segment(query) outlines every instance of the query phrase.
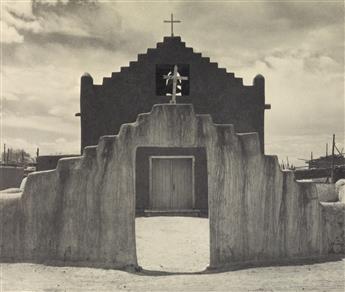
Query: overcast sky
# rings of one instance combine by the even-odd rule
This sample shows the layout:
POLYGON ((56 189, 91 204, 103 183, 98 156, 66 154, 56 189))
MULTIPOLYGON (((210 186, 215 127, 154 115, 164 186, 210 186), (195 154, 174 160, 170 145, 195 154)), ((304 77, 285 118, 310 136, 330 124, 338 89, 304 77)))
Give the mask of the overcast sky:
POLYGON ((78 153, 80 144, 80 129, 79 118, 73 116, 79 111, 80 76, 87 71, 93 76, 95 83, 101 83, 103 77, 109 75, 136 58, 138 53, 144 53, 170 33, 170 26, 162 23, 173 13, 182 23, 175 26, 175 35, 180 35, 187 44, 239 77, 243 77, 245 84, 252 84, 252 79, 259 73, 266 77, 266 101, 272 105, 272 109, 266 112, 266 153, 278 155, 280 160, 288 158, 294 163, 304 164, 296 158, 308 158, 312 150, 315 156, 324 154, 325 142, 331 142, 332 133, 336 133, 340 149, 344 143, 344 1, 280 1, 276 2, 262 1, 210 1, 206 2, 168 1, 151 2, 79 1, 1 1, 1 47, 2 51, 1 78, 1 142, 15 148, 23 148, 32 153, 40 146, 41 154, 68 153, 78 153))

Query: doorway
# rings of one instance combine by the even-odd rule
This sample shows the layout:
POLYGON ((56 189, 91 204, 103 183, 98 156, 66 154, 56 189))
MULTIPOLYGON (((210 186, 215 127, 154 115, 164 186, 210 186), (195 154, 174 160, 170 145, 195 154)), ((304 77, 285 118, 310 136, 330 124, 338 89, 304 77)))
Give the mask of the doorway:
POLYGON ((175 273, 186 272, 191 273, 204 271, 210 262, 210 231, 208 215, 208 184, 206 152, 205 148, 175 148, 153 147, 138 147, 136 161, 136 206, 145 210, 135 219, 136 244, 138 264, 145 270, 152 272, 175 273))
POLYGON ((190 210, 194 208, 195 199, 194 196, 194 163, 195 159, 194 156, 150 156, 150 186, 149 205, 151 210, 190 210))
POLYGON ((208 217, 208 177, 206 147, 139 147, 136 149, 135 168, 135 185, 136 207, 136 216, 158 215, 163 213, 167 216, 169 214, 199 216, 208 217), (154 190, 153 194, 150 188, 154 190), (164 159, 172 159, 168 161, 164 159), (168 180, 168 183, 163 182, 168 180))

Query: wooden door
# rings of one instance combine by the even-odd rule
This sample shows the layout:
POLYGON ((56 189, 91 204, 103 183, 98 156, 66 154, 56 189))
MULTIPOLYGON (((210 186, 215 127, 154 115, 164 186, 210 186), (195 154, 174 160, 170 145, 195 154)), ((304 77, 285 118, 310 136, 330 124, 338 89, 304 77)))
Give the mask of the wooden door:
POLYGON ((150 205, 152 209, 165 210, 179 210, 192 209, 193 207, 194 186, 193 171, 193 159, 190 157, 180 157, 176 158, 162 157, 151 157, 150 205))

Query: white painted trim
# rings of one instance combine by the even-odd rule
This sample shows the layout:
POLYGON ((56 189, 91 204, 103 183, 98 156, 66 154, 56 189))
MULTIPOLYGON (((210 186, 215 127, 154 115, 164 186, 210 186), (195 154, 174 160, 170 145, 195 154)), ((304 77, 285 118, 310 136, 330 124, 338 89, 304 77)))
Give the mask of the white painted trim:
POLYGON ((192 209, 196 208, 195 207, 195 156, 193 155, 178 155, 172 156, 166 155, 162 156, 154 155, 153 156, 149 156, 149 204, 149 208, 152 209, 151 203, 152 183, 152 160, 155 159, 192 159, 192 209))

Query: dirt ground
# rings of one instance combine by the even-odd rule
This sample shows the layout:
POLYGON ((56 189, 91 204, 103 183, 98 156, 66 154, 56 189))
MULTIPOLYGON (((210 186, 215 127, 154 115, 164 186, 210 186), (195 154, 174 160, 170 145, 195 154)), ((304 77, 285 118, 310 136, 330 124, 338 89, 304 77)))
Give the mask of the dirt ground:
POLYGON ((282 291, 345 291, 345 285, 345 260, 339 260, 321 263, 313 263, 302 265, 297 265, 251 268, 233 271, 213 272, 205 271, 209 260, 209 233, 208 220, 199 218, 167 217, 156 217, 152 218, 136 218, 137 248, 138 260, 143 269, 142 273, 135 273, 122 271, 87 268, 67 267, 57 267, 26 263, 8 264, 1 264, 0 279, 0 291, 141 291, 282 291))

